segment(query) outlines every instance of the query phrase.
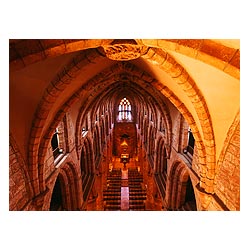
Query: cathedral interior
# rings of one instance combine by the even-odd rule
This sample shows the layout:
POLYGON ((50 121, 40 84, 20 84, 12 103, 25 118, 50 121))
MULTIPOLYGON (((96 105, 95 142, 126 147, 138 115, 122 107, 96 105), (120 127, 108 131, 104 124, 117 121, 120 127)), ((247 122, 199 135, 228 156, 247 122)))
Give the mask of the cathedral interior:
POLYGON ((240 41, 236 39, 69 39, 9 39, 9 211, 240 211, 240 41))

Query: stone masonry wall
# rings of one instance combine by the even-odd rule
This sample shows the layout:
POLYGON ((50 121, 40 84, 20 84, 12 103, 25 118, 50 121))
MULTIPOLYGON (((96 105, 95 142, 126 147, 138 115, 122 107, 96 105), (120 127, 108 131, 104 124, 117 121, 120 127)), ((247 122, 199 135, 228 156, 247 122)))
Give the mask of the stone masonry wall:
POLYGON ((240 123, 239 121, 235 123, 237 124, 233 124, 229 131, 228 135, 225 142, 224 149, 220 157, 218 164, 218 171, 217 175, 215 179, 215 185, 216 183, 215 191, 218 196, 223 202, 229 210, 240 210, 240 123))
MULTIPOLYGON (((74 142, 74 134, 75 132, 73 124, 69 113, 67 113, 62 122, 60 122, 58 126, 58 130, 60 131, 59 135, 59 147, 63 149, 64 153, 65 154, 70 152, 74 150, 75 147, 74 142)), ((46 155, 45 160, 45 179, 55 170, 55 166, 53 153, 51 144, 49 144, 46 155)), ((75 159, 75 162, 77 162, 77 159, 75 159)))
POLYGON ((20 155, 17 149, 12 146, 14 145, 9 145, 9 209, 10 211, 17 210, 22 210, 25 206, 29 200, 29 192, 28 188, 27 183, 28 182, 27 177, 24 171, 24 164, 20 158, 20 155))

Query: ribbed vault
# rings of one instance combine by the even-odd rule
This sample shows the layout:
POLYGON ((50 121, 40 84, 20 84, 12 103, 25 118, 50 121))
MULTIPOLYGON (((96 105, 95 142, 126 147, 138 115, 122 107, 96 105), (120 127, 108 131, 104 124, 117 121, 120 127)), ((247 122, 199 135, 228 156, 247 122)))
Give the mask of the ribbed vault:
POLYGON ((69 55, 65 60, 65 62, 54 75, 52 80, 41 86, 41 97, 37 97, 37 103, 30 127, 30 131, 27 141, 28 154, 26 155, 28 163, 30 176, 35 195, 45 191, 44 164, 47 149, 54 131, 64 116, 75 103, 80 103, 79 110, 76 120, 76 128, 75 135, 76 149, 80 144, 79 137, 84 120, 85 114, 91 111, 92 119, 97 109, 109 100, 109 108, 113 110, 123 95, 129 96, 134 106, 139 109, 141 103, 151 106, 152 111, 156 108, 160 110, 167 128, 167 135, 169 148, 171 145, 172 122, 169 114, 168 101, 172 103, 184 117, 190 126, 194 136, 199 157, 199 167, 200 187, 209 193, 213 193, 214 181, 216 170, 216 141, 210 111, 207 104, 206 93, 202 93, 197 83, 182 64, 175 59, 174 52, 190 57, 214 67, 235 79, 239 79, 239 48, 225 46, 223 42, 208 40, 173 40, 169 39, 149 40, 145 39, 133 40, 116 40, 112 39, 100 40, 67 40, 14 40, 10 42, 10 72, 20 74, 27 68, 37 63, 44 64, 51 59, 69 55), (125 57, 121 58, 122 62, 110 60, 108 56, 114 56, 113 51, 119 54, 125 53, 125 57), (130 58, 132 51, 136 58, 130 58), (164 77, 164 81, 160 80, 164 77))
MULTIPOLYGON (((81 120, 85 113, 90 109, 94 111, 96 107, 100 106, 101 102, 105 99, 109 98, 113 100, 120 100, 120 93, 125 91, 131 95, 132 99, 141 102, 141 101, 148 102, 149 95, 153 101, 154 99, 153 106, 157 104, 164 115, 168 130, 169 138, 171 133, 171 122, 168 115, 168 110, 165 98, 167 98, 154 88, 154 86, 160 86, 156 79, 152 78, 149 74, 140 70, 132 64, 128 63, 118 63, 110 68, 105 70, 86 83, 76 92, 75 92, 61 108, 52 121, 47 127, 49 128, 43 137, 40 143, 38 153, 39 173, 37 173, 40 178, 39 185, 34 186, 40 186, 40 191, 45 189, 45 185, 43 175, 43 166, 44 158, 46 154, 46 150, 52 136, 53 132, 64 115, 73 104, 75 102, 80 99, 84 99, 77 123, 77 130, 76 135, 80 134, 81 125, 81 120), (88 90, 88 97, 85 96, 85 91, 88 90)), ((180 110, 180 111, 189 122, 194 132, 200 157, 204 160, 205 158, 204 146, 198 129, 191 114, 188 111, 185 105, 181 104, 181 108, 175 103, 181 103, 179 99, 165 87, 162 89, 170 94, 170 99, 180 110)), ((48 102, 45 102, 42 106, 46 106, 47 110, 50 108, 48 102)), ((200 173, 206 172, 207 171, 201 167, 200 173)), ((44 121, 39 118, 39 122, 46 122, 44 121)), ((36 179, 35 174, 32 179, 36 179)), ((45 124, 42 125, 44 129, 45 124)), ((76 137, 76 144, 78 140, 76 137)), ((30 152, 33 154, 34 150, 30 152)), ((38 129, 37 133, 40 132, 38 129)))

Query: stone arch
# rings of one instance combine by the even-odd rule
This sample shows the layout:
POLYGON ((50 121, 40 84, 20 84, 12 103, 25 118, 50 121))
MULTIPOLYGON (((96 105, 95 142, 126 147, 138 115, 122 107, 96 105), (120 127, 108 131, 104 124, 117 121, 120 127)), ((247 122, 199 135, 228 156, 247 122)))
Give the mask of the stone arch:
POLYGON ((105 136, 107 137, 109 134, 109 120, 111 119, 109 115, 107 114, 105 114, 104 122, 105 124, 105 136))
MULTIPOLYGON (((64 115, 63 114, 63 113, 59 113, 59 117, 64 115)), ((60 118, 56 119, 58 120, 62 119, 60 118)), ((68 106, 66 105, 65 105, 66 107, 68 106)), ((40 147, 43 148, 45 147, 40 147)), ((42 154, 41 153, 41 155, 42 155, 42 154)))
MULTIPOLYGON (((150 140, 148 140, 149 128, 149 122, 147 118, 146 119, 144 115, 143 122, 143 129, 144 135, 143 133, 144 139, 144 144, 150 140)), ((147 145, 146 145, 147 147, 149 146, 147 145)))
POLYGON ((53 105, 53 103, 59 95, 68 85, 71 81, 80 71, 83 68, 91 62, 89 58, 94 61, 100 58, 100 54, 99 54, 94 51, 86 53, 82 53, 78 57, 73 59, 51 82, 45 91, 41 100, 40 104, 38 106, 33 119, 29 142, 29 151, 28 155, 29 163, 29 170, 31 174, 30 178, 34 189, 34 193, 38 194, 46 189, 45 188, 42 171, 43 173, 43 160, 45 156, 46 147, 50 140, 53 132, 74 101, 75 101, 80 97, 76 94, 72 94, 74 95, 63 105, 61 107, 54 118, 53 123, 50 123, 49 129, 45 133, 43 130, 50 110, 53 105), (45 136, 41 137, 44 132, 45 136), (37 173, 39 168, 39 174, 37 173), (89 57, 86 55, 89 54, 89 57))
POLYGON ((81 187, 83 195, 84 202, 86 202, 92 186, 94 181, 95 170, 94 153, 92 141, 89 137, 85 137, 81 147, 80 159, 81 179, 81 187))
POLYGON ((81 173, 89 174, 93 174, 94 172, 93 154, 92 146, 90 141, 88 137, 84 140, 81 151, 80 165, 81 167, 81 173))
MULTIPOLYGON (((60 184, 62 199, 62 210, 73 211, 78 210, 81 208, 82 204, 81 185, 78 177, 78 173, 76 169, 74 164, 71 162, 67 162, 61 167, 59 172, 54 181, 54 183, 51 194, 47 203, 47 206, 50 206, 52 196, 57 179, 58 180, 60 184)), ((46 207, 45 210, 49 210, 49 207, 46 207)))
MULTIPOLYGON (((102 97, 109 94, 106 90, 112 83, 114 88, 119 85, 119 81, 122 81, 124 75, 118 73, 122 70, 129 70, 137 75, 143 74, 143 72, 137 72, 135 66, 131 67, 125 66, 129 63, 123 64, 125 63, 118 63, 110 68, 105 70, 97 75, 86 83, 84 89, 89 88, 88 86, 92 86, 92 85, 97 83, 102 76, 105 80, 107 75, 109 77, 106 81, 102 80, 102 86, 98 87, 98 92, 93 86, 91 88, 93 92, 92 96, 96 96, 95 98, 91 97, 85 98, 85 100, 82 104, 76 124, 76 139, 77 147, 79 147, 79 136, 81 133, 80 128, 82 127, 78 124, 81 124, 84 117, 91 109, 91 113, 92 121, 94 118, 93 116, 98 108, 100 102, 102 97), (112 71, 113 77, 110 77, 112 71), (113 81, 117 83, 113 84, 113 81)), ((164 121, 168 130, 168 137, 170 141, 171 129, 171 119, 169 113, 169 111, 164 103, 164 102, 157 92, 152 93, 157 96, 158 104, 155 99, 153 103, 157 104, 164 117, 164 121)), ((140 82, 142 86, 143 84, 150 88, 150 84, 146 82, 140 78, 136 76, 132 76, 126 75, 127 79, 133 81, 140 82)), ((76 96, 81 96, 82 89, 81 88, 76 96)), ((144 72, 144 79, 150 78, 144 72)), ((138 86, 138 91, 143 91, 143 89, 138 86)), ((152 81, 151 77, 149 81, 152 81)), ((133 91, 137 91, 134 89, 133 87, 133 91)), ((152 100, 154 99, 151 95, 152 100)), ((110 121, 111 123, 111 118, 110 121)))
MULTIPOLYGON (((180 53, 204 62, 215 67, 236 78, 239 79, 240 75, 240 53, 239 49, 229 48, 224 45, 208 39, 135 39, 138 45, 143 45, 147 47, 152 47, 159 48, 180 53)), ((28 65, 45 59, 51 57, 53 57, 81 50, 85 50, 91 48, 96 48, 102 46, 110 46, 115 39, 52 39, 34 39, 36 40, 12 40, 10 48, 10 70, 12 71, 20 69, 28 65), (19 49, 18 43, 24 43, 29 42, 29 46, 26 45, 26 50, 19 49), (32 41, 32 46, 30 45, 32 41)))
POLYGON ((187 184, 189 180, 192 185, 191 179, 189 175, 189 172, 186 166, 180 162, 179 161, 175 161, 169 170, 167 179, 167 186, 166 199, 167 209, 170 210, 178 210, 184 205, 186 196, 187 184))
POLYGON ((93 146, 94 152, 93 152, 94 154, 95 164, 97 168, 100 159, 101 151, 101 139, 100 134, 99 127, 100 126, 96 125, 93 132, 93 146))
POLYGON ((163 199, 164 200, 166 193, 167 172, 168 169, 167 164, 167 157, 169 157, 166 147, 165 140, 162 136, 159 136, 156 142, 156 152, 155 157, 156 155, 155 162, 155 170, 154 168, 155 179, 160 192, 163 199))
POLYGON ((60 173, 59 173, 55 181, 55 183, 53 187, 51 196, 50 200, 49 211, 55 211, 66 210, 65 207, 65 195, 63 198, 62 193, 62 186, 63 186, 65 190, 65 186, 63 182, 64 181, 63 178, 60 173))
POLYGON ((104 142, 105 142, 106 135, 105 130, 105 128, 104 119, 101 119, 100 122, 100 132, 101 146, 102 147, 104 142))
MULTIPOLYGON (((214 181, 215 165, 215 142, 214 135, 211 118, 207 107, 206 103, 202 94, 198 88, 195 82, 188 73, 181 65, 177 63, 173 57, 163 51, 159 49, 153 49, 149 49, 147 54, 143 56, 147 60, 155 63, 172 77, 176 83, 180 86, 189 98, 193 105, 195 109, 201 125, 203 135, 206 154, 206 161, 207 167, 201 177, 200 186, 210 193, 214 193, 213 187, 214 181)), ((177 103, 170 90, 166 90, 165 86, 160 83, 157 87, 176 107, 180 112, 181 103, 177 103)), ((188 122, 190 126, 192 125, 188 122)))
MULTIPOLYGON (((180 70, 181 66, 171 59, 164 61, 163 65, 165 69, 170 75, 173 70, 175 71, 182 72, 176 77, 172 76, 178 83, 183 84, 184 87, 191 86, 191 88, 186 89, 187 95, 192 95, 190 97, 196 105, 198 111, 202 111, 200 118, 203 124, 202 129, 207 132, 204 135, 205 148, 198 129, 195 123, 194 119, 185 106, 167 87, 156 81, 150 83, 163 93, 178 109, 189 123, 198 146, 199 155, 204 161, 200 163, 201 167, 201 180, 200 185, 208 192, 213 192, 214 169, 215 153, 212 127, 207 108, 203 97, 197 94, 197 89, 193 81, 183 69, 180 70), (166 69, 167 64, 171 70, 171 72, 166 69)), ((43 127, 46 121, 50 108, 53 104, 53 100, 58 97, 61 91, 65 89, 69 83, 72 77, 76 75, 83 66, 81 60, 77 62, 73 60, 69 65, 68 68, 63 71, 60 77, 53 81, 46 91, 37 110, 33 123, 33 127, 30 138, 30 149, 29 154, 31 177, 33 184, 35 193, 39 193, 39 189, 43 190, 42 186, 37 185, 37 180, 36 159, 38 158, 38 151, 40 145, 41 151, 46 143, 40 143, 43 127)), ((110 68, 97 76, 94 80, 90 81, 86 84, 65 103, 58 112, 56 119, 60 118, 66 112, 73 102, 77 100, 80 96, 82 91, 86 88, 90 88, 95 90, 93 86, 105 73, 110 74, 110 68)), ((124 63, 120 63, 113 66, 118 70, 125 70, 134 74, 133 78, 139 77, 137 78, 142 80, 140 81, 152 79, 146 74, 142 75, 136 71, 136 67, 124 63)), ((152 52, 151 48, 147 60, 159 63, 162 57, 157 57, 157 53, 152 52)), ((92 61, 97 60, 101 56, 95 51, 91 51, 92 61)), ((37 161, 40 162, 39 168, 43 167, 41 161, 37 161)), ((46 136, 50 137, 51 135, 49 131, 46 136)), ((114 78, 108 80, 109 82, 113 82, 114 78)), ((43 153, 39 156, 44 157, 43 153)), ((82 60, 86 59, 84 56, 82 60)))
POLYGON ((150 123, 149 126, 147 139, 148 143, 147 147, 148 157, 150 163, 152 167, 153 169, 154 167, 154 158, 155 142, 155 135, 156 137, 155 133, 154 128, 150 123))
POLYGON ((146 46, 164 49, 169 51, 173 51, 190 57, 199 60, 219 69, 232 76, 238 79, 240 78, 240 49, 231 48, 212 40, 208 39, 153 39, 155 40, 149 39, 138 40, 138 43, 142 43, 146 46))
POLYGON ((162 172, 164 164, 162 161, 163 161, 162 157, 166 158, 166 162, 168 157, 169 159, 170 155, 166 147, 166 144, 164 138, 161 136, 160 136, 157 141, 156 144, 156 161, 155 159, 156 164, 155 171, 158 172, 162 172))

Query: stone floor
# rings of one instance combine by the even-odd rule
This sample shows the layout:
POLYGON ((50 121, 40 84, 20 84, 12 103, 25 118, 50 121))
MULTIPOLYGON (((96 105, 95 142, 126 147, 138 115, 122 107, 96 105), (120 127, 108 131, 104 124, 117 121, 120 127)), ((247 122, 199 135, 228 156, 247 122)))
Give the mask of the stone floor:
POLYGON ((120 159, 119 158, 115 158, 113 162, 113 167, 122 169, 122 175, 121 180, 122 178, 121 189, 121 210, 124 211, 128 211, 129 209, 129 195, 128 178, 128 168, 133 168, 137 167, 135 165, 134 159, 130 159, 132 160, 128 163, 127 163, 125 167, 124 167, 123 163, 120 163, 120 159))
POLYGON ((121 180, 122 178, 121 191, 121 210, 124 211, 129 210, 129 195, 128 178, 128 168, 124 169, 124 166, 122 170, 122 175, 121 180))

